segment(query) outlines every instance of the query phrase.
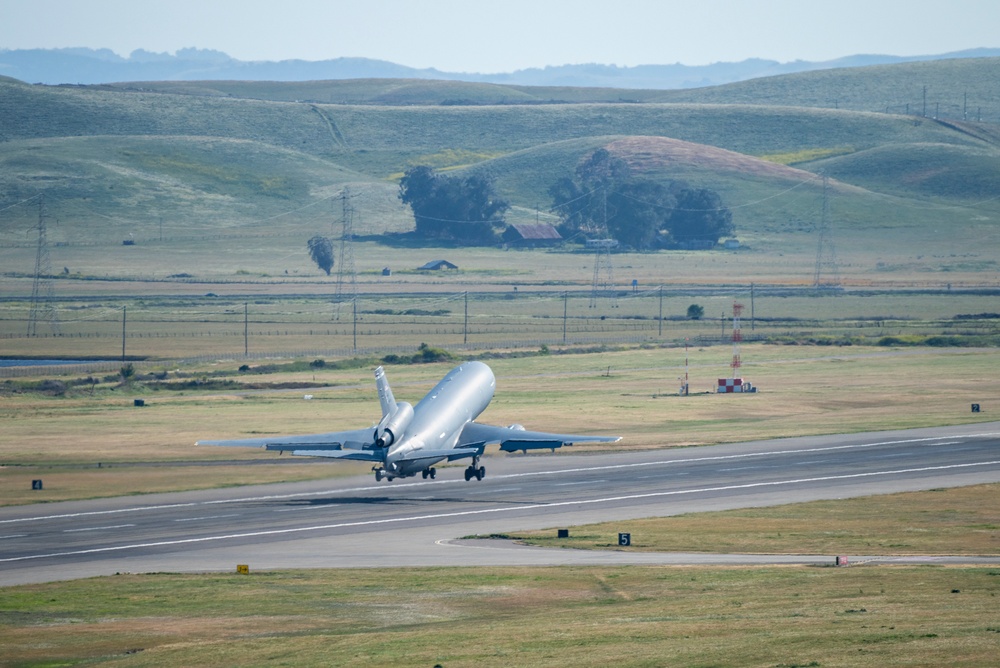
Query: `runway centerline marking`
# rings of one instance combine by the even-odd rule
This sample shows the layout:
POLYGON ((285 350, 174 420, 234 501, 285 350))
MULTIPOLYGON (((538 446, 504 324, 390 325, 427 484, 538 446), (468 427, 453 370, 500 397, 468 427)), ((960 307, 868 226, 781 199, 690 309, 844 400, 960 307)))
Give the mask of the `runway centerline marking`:
POLYGON ((63 533, 71 533, 84 532, 108 530, 133 527, 137 525, 133 524, 124 524, 122 525, 105 526, 95 527, 91 527, 72 529, 64 530, 63 533))
POLYGON ((210 516, 206 516, 187 518, 180 518, 172 520, 175 522, 190 522, 235 517, 239 517, 240 515, 238 512, 233 514, 217 515, 210 516))
POLYGON ((1000 460, 993 461, 924 467, 815 477, 699 488, 597 498, 462 511, 339 523, 302 527, 254 531, 193 538, 158 541, 6 558, 0 558, 0 563, 7 563, 59 557, 104 553, 146 548, 196 544, 236 539, 295 534, 345 528, 399 524, 428 520, 516 512, 538 509, 599 504, 701 493, 775 487, 806 483, 867 478, 914 473, 962 469, 1000 465, 1000 460))

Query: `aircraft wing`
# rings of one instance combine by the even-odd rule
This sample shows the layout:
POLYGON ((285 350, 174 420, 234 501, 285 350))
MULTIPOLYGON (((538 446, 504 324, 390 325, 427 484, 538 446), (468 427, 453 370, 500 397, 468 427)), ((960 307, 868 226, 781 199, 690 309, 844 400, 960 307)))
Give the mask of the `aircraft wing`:
POLYGON ((195 445, 257 447, 278 451, 290 451, 295 455, 338 458, 339 459, 357 459, 365 461, 383 461, 382 452, 373 443, 374 430, 369 428, 356 430, 292 436, 270 436, 242 439, 218 440, 198 440, 195 445))
POLYGON ((499 442, 501 450, 508 452, 523 451, 535 449, 552 449, 584 442, 616 442, 622 438, 618 436, 610 436, 559 434, 544 432, 528 431, 516 426, 512 427, 501 427, 469 422, 463 429, 456 447, 460 448, 499 442))

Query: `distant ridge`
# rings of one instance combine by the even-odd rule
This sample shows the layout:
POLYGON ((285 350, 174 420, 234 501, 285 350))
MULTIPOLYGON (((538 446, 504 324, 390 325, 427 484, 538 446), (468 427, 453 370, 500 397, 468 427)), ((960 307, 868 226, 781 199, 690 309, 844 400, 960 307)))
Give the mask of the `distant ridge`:
POLYGON ((509 73, 453 73, 430 69, 416 69, 386 61, 364 58, 342 58, 320 61, 289 60, 279 61, 239 61, 220 51, 189 48, 170 54, 136 50, 126 58, 106 49, 69 48, 51 49, 0 50, 0 75, 30 83, 86 85, 134 81, 192 81, 201 80, 298 81, 352 79, 432 79, 516 85, 593 87, 668 90, 713 86, 776 75, 818 70, 936 60, 1000 56, 1000 49, 982 48, 936 55, 904 57, 885 55, 857 55, 824 62, 797 61, 785 63, 761 59, 693 66, 680 64, 625 67, 601 64, 578 64, 525 69, 509 73))

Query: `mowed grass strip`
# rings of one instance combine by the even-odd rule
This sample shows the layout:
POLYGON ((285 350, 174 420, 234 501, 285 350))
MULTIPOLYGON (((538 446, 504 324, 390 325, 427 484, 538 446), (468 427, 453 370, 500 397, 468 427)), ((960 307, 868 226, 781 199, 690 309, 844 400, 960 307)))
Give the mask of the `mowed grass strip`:
POLYGON ((895 567, 826 568, 560 567, 521 569, 490 567, 326 571, 254 572, 249 574, 129 575, 4 589, 0 628, 4 665, 120 665, 157 667, 223 665, 356 666, 654 666, 665 665, 788 666, 986 666, 994 663, 997 643, 996 596, 1000 588, 1000 572, 990 568, 895 567))
POLYGON ((618 532, 631 533, 632 542, 627 551, 674 552, 712 552, 756 554, 951 555, 1000 555, 1000 508, 994 503, 1000 493, 1000 485, 993 484, 859 498, 818 501, 792 505, 611 522, 572 528, 569 538, 558 539, 556 529, 518 533, 511 537, 532 545, 581 549, 618 549, 618 532))

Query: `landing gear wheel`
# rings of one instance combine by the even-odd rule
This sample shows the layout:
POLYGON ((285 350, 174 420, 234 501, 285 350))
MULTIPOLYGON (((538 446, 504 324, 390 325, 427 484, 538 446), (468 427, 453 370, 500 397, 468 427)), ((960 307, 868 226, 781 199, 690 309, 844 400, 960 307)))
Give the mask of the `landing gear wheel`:
POLYGON ((432 468, 429 469, 429 475, 431 479, 435 479, 436 477, 436 469, 432 467, 432 468))
POLYGON ((422 471, 422 478, 426 480, 428 478, 429 472, 429 471, 425 469, 425 470, 422 471))
POLYGON ((375 472, 375 478, 377 482, 381 481, 383 476, 383 472, 382 469, 376 469, 375 472))
POLYGON ((470 466, 470 468, 465 469, 464 473, 466 482, 470 481, 473 474, 472 472, 473 470, 470 466))
POLYGON ((475 470, 475 476, 480 482, 485 477, 486 471, 484 466, 481 466, 475 470))

